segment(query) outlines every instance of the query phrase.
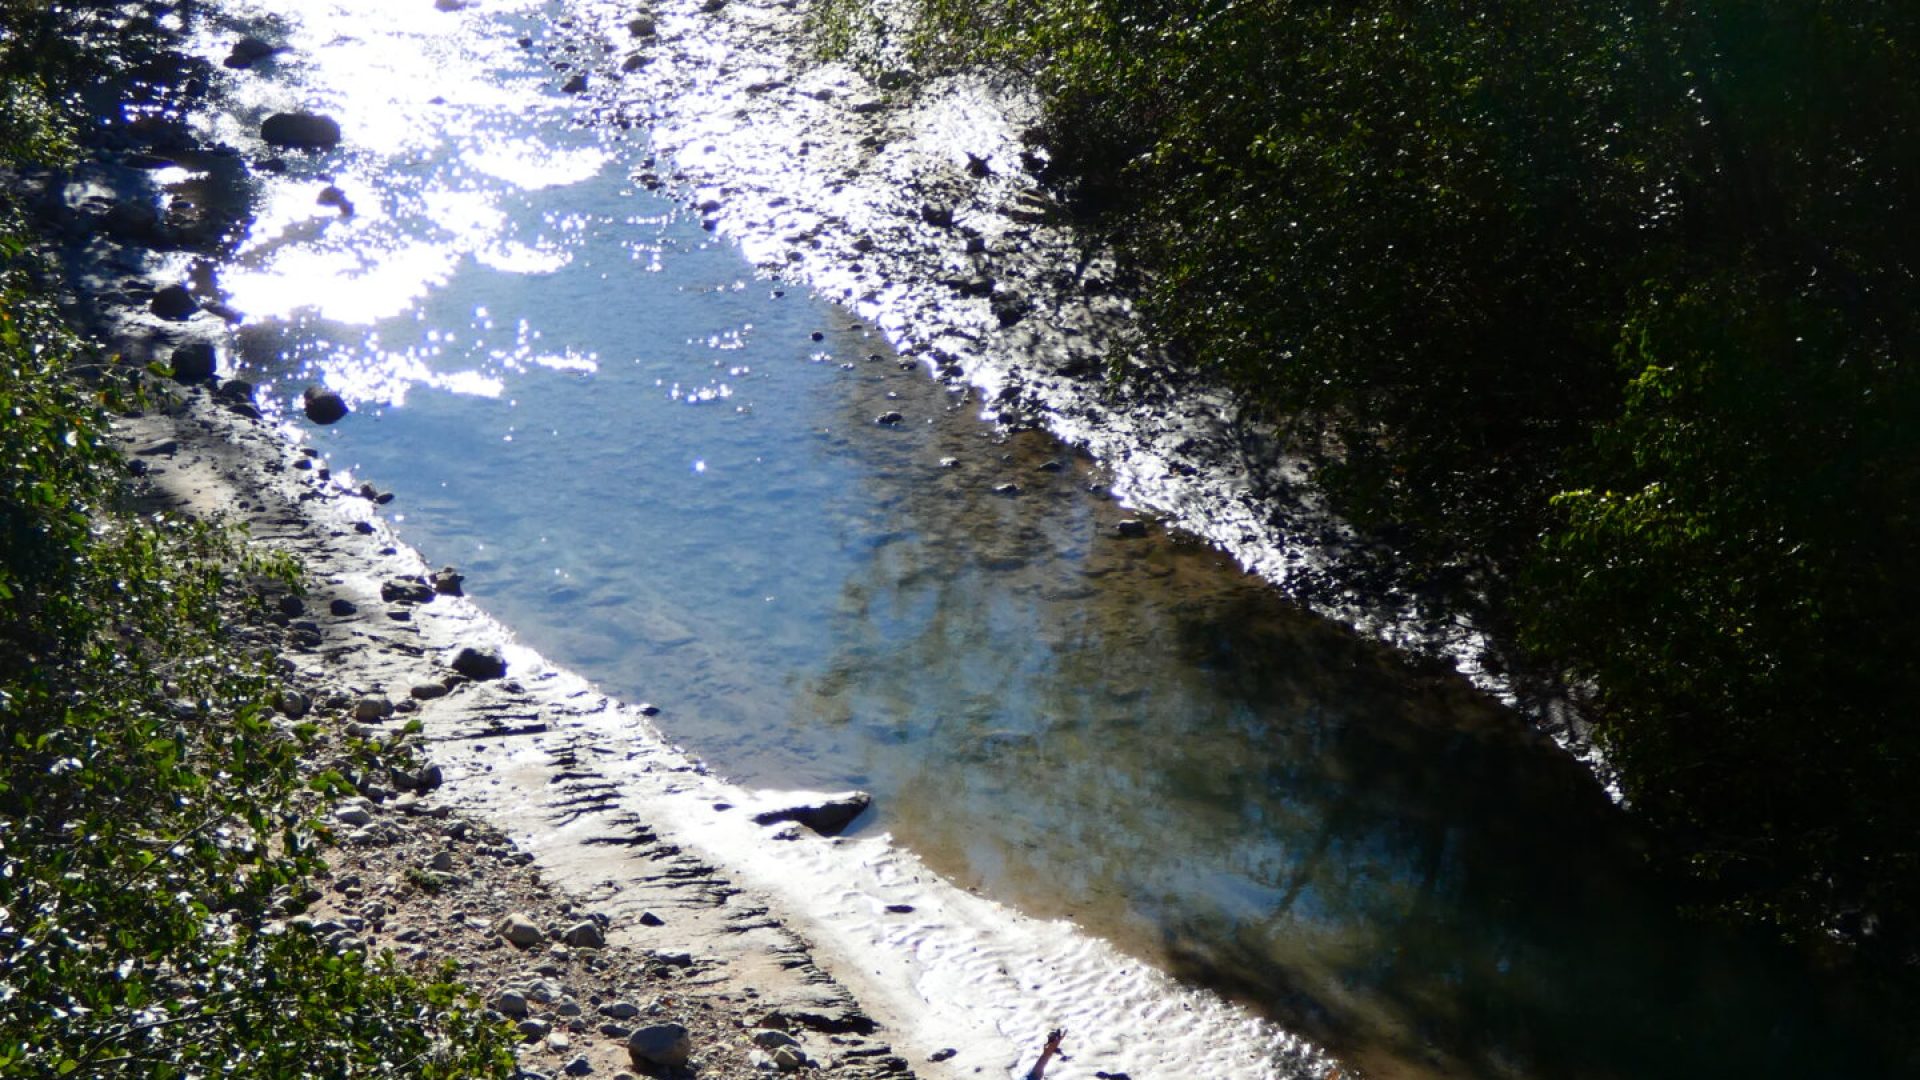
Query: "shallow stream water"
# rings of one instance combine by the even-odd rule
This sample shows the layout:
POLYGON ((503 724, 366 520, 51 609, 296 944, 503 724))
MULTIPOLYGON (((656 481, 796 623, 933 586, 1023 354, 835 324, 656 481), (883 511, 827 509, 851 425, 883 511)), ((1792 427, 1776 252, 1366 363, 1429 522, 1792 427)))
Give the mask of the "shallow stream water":
POLYGON ((387 512, 411 546, 468 574, 468 592, 537 650, 627 700, 658 703, 660 727, 729 778, 773 788, 866 788, 878 799, 870 820, 951 878, 1035 914, 1068 916, 1134 954, 1251 1005, 1374 1076, 1586 1077, 1878 1075, 1868 1019, 1785 955, 1685 924, 1639 867, 1636 837, 1585 771, 1457 679, 1410 669, 1380 647, 1297 609, 1220 554, 1157 529, 1121 536, 1128 512, 1104 495, 1101 468, 1037 434, 994 431, 969 393, 940 386, 847 311, 763 278, 691 211, 629 178, 651 162, 645 135, 587 130, 540 47, 561 8, 508 2, 460 13, 368 3, 232 5, 236 20, 207 39, 214 54, 243 26, 293 48, 231 82, 230 110, 207 121, 239 146, 275 108, 322 106, 348 131, 344 150, 324 158, 289 154, 224 285, 243 314, 241 369, 297 425, 300 388, 317 381, 343 392, 356 411, 340 425, 306 432, 334 471, 397 493, 387 512), (315 199, 330 182, 354 204, 351 217, 315 199))

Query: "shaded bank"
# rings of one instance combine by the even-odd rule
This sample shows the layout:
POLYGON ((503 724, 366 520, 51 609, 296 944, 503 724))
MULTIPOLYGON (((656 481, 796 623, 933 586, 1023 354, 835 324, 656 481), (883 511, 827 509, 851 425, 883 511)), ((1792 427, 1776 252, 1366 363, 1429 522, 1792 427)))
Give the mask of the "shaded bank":
POLYGON ((1920 683, 1908 641, 1920 603, 1911 566, 1920 538, 1910 514, 1920 446, 1907 420, 1919 399, 1912 251, 1899 239, 1916 227, 1911 129, 1920 111, 1920 25, 1902 4, 1538 3, 1483 10, 1472 5, 1080 2, 978 5, 930 2, 900 7, 831 2, 817 10, 823 41, 890 80, 966 62, 1005 66, 1042 88, 1051 182, 1139 275, 1153 340, 1181 363, 1213 372, 1291 426, 1341 509, 1391 545, 1380 580, 1480 614, 1583 692, 1635 813, 1661 827, 1667 868, 1695 879, 1697 903, 1730 918, 1902 967, 1911 961, 1919 878, 1909 786, 1920 756, 1906 713, 1920 683))

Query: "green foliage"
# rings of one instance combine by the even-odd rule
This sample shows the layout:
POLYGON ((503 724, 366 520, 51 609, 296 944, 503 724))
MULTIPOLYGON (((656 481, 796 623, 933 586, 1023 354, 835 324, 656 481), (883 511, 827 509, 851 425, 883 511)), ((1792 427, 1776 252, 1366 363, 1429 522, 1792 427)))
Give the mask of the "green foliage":
POLYGON ((1601 431, 1598 472, 1614 486, 1565 492, 1554 501, 1562 521, 1530 571, 1530 632, 1537 645, 1593 677, 1610 722, 1602 734, 1634 805, 1689 841, 1681 850, 1694 872, 1716 883, 1714 899, 1742 914, 1804 933, 1851 909, 1904 928, 1920 915, 1919 815, 1909 785, 1920 772, 1920 733, 1910 724, 1920 665, 1902 644, 1920 631, 1920 537, 1915 508, 1920 501, 1920 380, 1861 336, 1843 302, 1790 283, 1730 277, 1648 306, 1631 325, 1619 356, 1631 379, 1622 416, 1601 431))
POLYGON ((1907 654, 1915 607, 1916 326, 1920 215, 1920 7, 1891 0, 1539 0, 1495 5, 1471 0, 1046 0, 905 6, 829 0, 830 44, 859 59, 898 57, 930 69, 967 60, 1014 68, 1043 89, 1056 181, 1141 274, 1152 331, 1178 362, 1213 372, 1300 429, 1323 482, 1351 517, 1392 537, 1416 579, 1429 567, 1471 560, 1496 570, 1490 615, 1519 630, 1544 663, 1593 688, 1604 737, 1637 808, 1663 824, 1714 905, 1797 934, 1828 930, 1839 910, 1870 913, 1893 938, 1920 937, 1920 813, 1899 796, 1914 774, 1920 674, 1907 654))
MULTIPOLYGON (((290 562, 251 551, 234 532, 210 523, 131 514, 120 496, 127 469, 108 439, 108 409, 137 402, 138 385, 111 365, 96 365, 30 283, 21 230, 0 223, 0 1077, 416 1076, 441 1078, 511 1076, 513 1060, 505 1040, 443 976, 427 982, 396 971, 390 961, 336 953, 305 933, 275 931, 273 903, 321 865, 297 756, 303 736, 272 717, 269 657, 248 653, 229 636, 227 616, 244 596, 237 583, 265 576, 290 580, 290 562)), ((37 90, 71 74, 72 50, 30 48, 50 19, 92 11, 14 2, 0 3, 0 159, 10 165, 60 147, 66 106, 49 103, 37 90)))

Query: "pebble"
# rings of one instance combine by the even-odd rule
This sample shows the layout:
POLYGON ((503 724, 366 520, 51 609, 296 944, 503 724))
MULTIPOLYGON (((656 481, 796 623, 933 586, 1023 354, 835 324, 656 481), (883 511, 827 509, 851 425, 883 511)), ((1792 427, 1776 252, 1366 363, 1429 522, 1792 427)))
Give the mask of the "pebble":
POLYGON ((356 614, 358 610, 357 605, 345 599, 336 598, 329 602, 329 612, 336 617, 344 617, 356 614))
POLYGON ((468 646, 460 649, 452 663, 453 669, 460 674, 474 680, 486 680, 502 678, 506 673, 506 663, 499 650, 492 648, 479 648, 468 646))
POLYGON ((1136 539, 1145 537, 1148 531, 1146 523, 1140 520, 1128 519, 1118 523, 1116 527, 1116 534, 1123 538, 1136 539))
POLYGON ((592 920, 584 920, 570 927, 563 933, 562 938, 566 945, 581 948, 604 948, 606 944, 605 933, 598 923, 592 920))
POLYGON ((585 1076, 592 1072, 592 1064, 585 1055, 579 1055, 570 1060, 563 1068, 563 1072, 570 1076, 585 1076))
POLYGON ((158 317, 169 320, 178 321, 188 319, 199 310, 199 305, 187 288, 181 285, 169 285, 157 291, 150 302, 150 310, 158 317))
POLYGON ((669 1022, 651 1025, 634 1031, 627 1041, 628 1054, 635 1066, 644 1069, 651 1067, 679 1068, 685 1065, 691 1056, 692 1046, 689 1030, 681 1024, 669 1022))
POLYGON ((214 345, 204 342, 196 342, 183 345, 173 350, 170 360, 174 380, 183 383, 201 382, 210 379, 215 375, 217 364, 217 355, 214 345))
POLYGON ((490 1007, 504 1015, 514 1017, 523 1017, 529 1013, 529 1004, 525 995, 517 989, 506 989, 497 993, 489 1003, 490 1007))
POLYGON ((361 827, 370 824, 373 820, 373 815, 365 806, 349 803, 336 809, 334 816, 339 821, 348 826, 361 827))
POLYGON ((529 947, 541 943, 545 937, 544 933, 532 919, 523 913, 515 912, 502 918, 495 926, 495 932, 501 937, 519 947, 529 947))
POLYGON ((546 1020, 535 1018, 530 1018, 519 1023, 516 1027, 517 1031, 528 1041, 539 1041, 547 1038, 552 1031, 551 1024, 546 1020))
POLYGON ((799 1046, 799 1041, 787 1033, 776 1029, 762 1029, 754 1032, 751 1039, 755 1045, 768 1050, 773 1050, 783 1047, 799 1046))
POLYGON ((394 711, 393 703, 385 697, 370 695, 362 698, 355 704, 352 715, 355 720, 366 722, 380 721, 390 718, 394 711))
POLYGON ((622 1000, 614 1002, 600 1007, 599 1011, 601 1015, 614 1019, 628 1019, 638 1016, 641 1011, 639 1007, 631 1002, 622 1000))
POLYGON ((409 690, 409 696, 416 700, 431 700, 446 696, 450 691, 444 684, 433 682, 413 684, 409 690))
POLYGON ((428 864, 428 869, 439 872, 451 872, 454 868, 454 859, 451 853, 443 850, 435 854, 428 864))

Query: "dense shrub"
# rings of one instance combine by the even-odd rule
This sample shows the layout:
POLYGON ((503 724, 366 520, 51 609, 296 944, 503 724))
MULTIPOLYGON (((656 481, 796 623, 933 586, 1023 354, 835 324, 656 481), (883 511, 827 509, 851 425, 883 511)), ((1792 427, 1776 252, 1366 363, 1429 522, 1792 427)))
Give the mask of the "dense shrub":
MULTIPOLYGON (((0 191, 0 1076, 490 1077, 512 1074, 508 1044, 449 983, 401 975, 388 960, 332 953, 309 934, 275 932, 274 918, 320 863, 297 755, 310 730, 284 730, 268 712, 270 658, 237 647, 227 621, 249 578, 291 576, 285 561, 262 558, 217 524, 132 514, 121 497, 128 470, 108 440, 108 409, 133 404, 140 383, 91 358, 34 285, 23 229, 0 191)), ((0 2, 0 166, 69 148, 74 106, 44 93, 84 69, 85 59, 49 30, 92 9, 0 2)))
POLYGON ((859 0, 828 0, 818 22, 845 43, 880 34, 849 53, 891 62, 1000 64, 1033 79, 1046 95, 1057 179, 1142 275, 1154 334, 1180 362, 1214 372, 1301 429, 1324 482, 1353 518, 1395 537, 1412 577, 1462 562, 1494 569, 1490 613, 1593 695, 1602 736, 1636 808, 1664 826, 1712 904, 1793 933, 1910 935, 1920 897, 1920 803, 1900 797, 1920 754, 1920 671, 1910 654, 1920 595, 1915 565, 1920 376, 1915 370, 1920 164, 1920 8, 1891 0, 1540 0, 1503 4, 1409 0, 1039 0, 1021 4, 924 1, 905 19, 859 0))

